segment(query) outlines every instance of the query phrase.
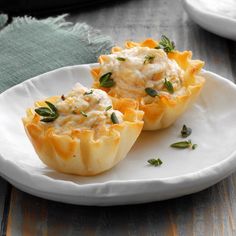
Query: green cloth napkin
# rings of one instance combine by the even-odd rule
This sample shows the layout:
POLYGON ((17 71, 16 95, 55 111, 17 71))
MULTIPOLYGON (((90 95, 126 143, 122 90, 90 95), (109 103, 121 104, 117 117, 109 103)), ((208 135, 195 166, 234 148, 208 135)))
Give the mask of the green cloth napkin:
POLYGON ((8 19, 8 16, 4 14, 0 14, 0 29, 5 25, 8 19))
POLYGON ((93 29, 85 23, 80 23, 74 24, 65 21, 66 15, 40 20, 30 17, 20 17, 14 18, 12 23, 1 29, 7 20, 6 15, 0 15, 0 92, 1 92, 14 85, 40 74, 63 66, 90 63, 96 62, 99 55, 102 54, 107 53, 113 45, 112 40, 108 37, 100 34, 99 31, 93 29))

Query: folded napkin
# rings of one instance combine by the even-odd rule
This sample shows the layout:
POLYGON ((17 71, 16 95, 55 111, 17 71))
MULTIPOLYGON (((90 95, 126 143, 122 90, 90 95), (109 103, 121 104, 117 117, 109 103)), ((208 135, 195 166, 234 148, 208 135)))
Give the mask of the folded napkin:
POLYGON ((37 75, 63 66, 90 63, 96 62, 99 55, 109 51, 113 44, 111 38, 106 36, 101 35, 99 31, 93 29, 85 23, 79 23, 73 24, 70 22, 65 21, 66 15, 39 20, 31 17, 18 17, 13 19, 12 23, 4 27, 7 20, 7 15, 0 15, 0 92, 1 92, 12 86, 37 75))
POLYGON ((0 29, 5 25, 8 19, 7 15, 3 14, 0 14, 0 29))

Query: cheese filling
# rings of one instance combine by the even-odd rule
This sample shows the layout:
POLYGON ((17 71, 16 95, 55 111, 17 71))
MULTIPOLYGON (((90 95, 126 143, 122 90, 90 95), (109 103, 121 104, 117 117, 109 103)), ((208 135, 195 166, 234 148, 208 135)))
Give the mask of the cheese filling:
POLYGON ((123 114, 117 110, 113 110, 112 106, 112 102, 108 95, 104 91, 97 89, 89 89, 77 83, 73 90, 66 95, 58 99, 54 104, 58 111, 59 117, 52 123, 45 123, 45 125, 53 125, 56 133, 61 134, 65 134, 69 133, 73 130, 95 130, 95 136, 98 136, 101 132, 105 132, 113 123, 111 116, 114 112, 119 123, 123 123, 123 114))
POLYGON ((149 87, 154 89, 158 91, 163 94, 169 94, 164 84, 165 80, 169 81, 173 84, 174 91, 180 90, 181 88, 183 77, 184 72, 178 65, 174 60, 169 59, 166 53, 161 49, 156 49, 145 47, 135 47, 123 50, 109 55, 105 55, 101 63, 101 75, 110 72, 112 73, 111 78, 114 80, 115 84, 110 90, 119 97, 138 98, 148 96, 145 92, 145 88, 149 87))

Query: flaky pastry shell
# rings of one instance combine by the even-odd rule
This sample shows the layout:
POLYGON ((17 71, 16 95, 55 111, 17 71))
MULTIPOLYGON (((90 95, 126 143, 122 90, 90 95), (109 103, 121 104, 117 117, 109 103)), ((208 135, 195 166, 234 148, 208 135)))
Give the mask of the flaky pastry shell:
MULTIPOLYGON (((27 109, 27 116, 23 120, 25 130, 35 150, 42 162, 51 168, 61 172, 85 176, 89 176, 96 175, 109 169, 116 165, 120 161, 124 159, 141 132, 143 125, 143 112, 135 109, 137 105, 135 102, 124 99, 120 101, 113 107, 118 110, 119 107, 126 107, 126 109, 121 109, 123 114, 123 122, 119 124, 112 124, 107 131, 102 132, 99 137, 94 138, 94 130, 71 130, 71 134, 56 134, 53 122, 48 126, 43 125, 40 120, 40 116, 34 112, 34 109, 27 109)), ((36 102, 35 107, 45 106, 46 105, 43 100, 42 102, 36 102)), ((46 100, 53 103, 58 97, 52 97, 46 100)))
MULTIPOLYGON (((204 62, 199 60, 192 60, 192 51, 174 51, 167 54, 168 58, 176 61, 179 66, 184 72, 184 81, 182 85, 185 89, 185 92, 183 94, 175 96, 161 96, 157 97, 150 103, 145 103, 145 100, 143 98, 137 99, 139 106, 140 110, 144 111, 144 130, 156 130, 165 128, 169 126, 174 123, 177 118, 194 102, 196 98, 199 94, 205 82, 205 78, 202 77, 199 73, 204 65, 204 62)), ((94 80, 93 87, 102 89, 107 92, 109 96, 111 96, 113 100, 120 100, 119 96, 112 91, 112 89, 100 87, 99 80, 101 76, 101 70, 99 66, 98 67, 92 68, 91 72, 93 76, 94 80)), ((139 46, 140 47, 145 47, 154 48, 158 46, 158 42, 152 39, 147 39, 140 43, 129 41, 124 44, 126 49, 139 46)), ((99 58, 99 64, 106 63, 106 56, 101 55, 99 58)), ((118 52, 123 49, 119 47, 113 47, 111 51, 113 53, 118 52)))

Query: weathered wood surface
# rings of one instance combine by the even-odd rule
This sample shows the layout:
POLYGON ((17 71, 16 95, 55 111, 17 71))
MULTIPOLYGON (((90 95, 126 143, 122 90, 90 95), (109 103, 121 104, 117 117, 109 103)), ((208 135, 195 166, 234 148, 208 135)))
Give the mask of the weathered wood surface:
MULTIPOLYGON (((212 187, 195 194, 171 200, 146 204, 112 207, 90 207, 69 205, 45 200, 24 193, 13 188, 10 201, 10 208, 7 226, 7 235, 17 236, 24 235, 55 235, 59 236, 72 235, 99 235, 104 236, 109 235, 153 235, 208 236, 236 235, 236 173, 212 187)), ((73 12, 69 19, 74 22, 84 21, 112 37, 119 44, 128 39, 141 40, 147 37, 159 38, 161 34, 166 34, 176 42, 177 48, 181 49, 192 49, 195 58, 200 58, 206 61, 206 68, 233 81, 236 75, 236 43, 212 34, 200 28, 184 13, 180 0, 131 0, 129 1, 120 1, 94 9, 73 12)))
POLYGON ((10 199, 10 191, 11 189, 10 184, 9 184, 4 180, 0 177, 0 235, 4 235, 6 232, 6 228, 7 224, 8 214, 10 199))
POLYGON ((207 236, 212 235, 216 236, 231 235, 236 235, 236 228, 235 224, 236 216, 236 206, 235 191, 234 187, 236 183, 235 175, 210 188, 199 193, 171 200, 145 204, 125 206, 103 207, 91 207, 70 205, 49 201, 35 197, 14 189, 11 198, 11 205, 7 228, 7 236, 30 235, 54 235, 58 236, 89 235, 105 236, 116 235, 131 235, 129 236, 144 235, 173 236, 177 235, 184 236, 197 235, 207 236))

